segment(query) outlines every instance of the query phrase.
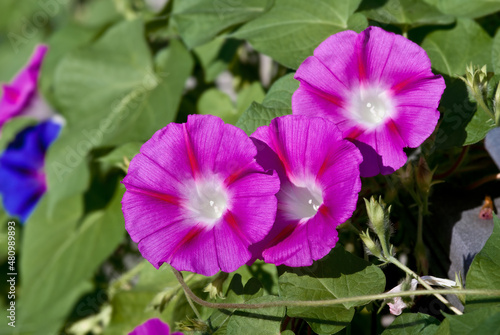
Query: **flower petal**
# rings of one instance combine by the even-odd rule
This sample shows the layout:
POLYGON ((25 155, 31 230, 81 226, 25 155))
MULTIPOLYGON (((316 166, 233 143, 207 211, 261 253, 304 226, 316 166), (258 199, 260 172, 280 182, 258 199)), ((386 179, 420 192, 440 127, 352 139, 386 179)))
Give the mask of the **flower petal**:
MULTIPOLYGON (((170 335, 170 328, 169 325, 163 322, 157 318, 153 318, 136 327, 133 331, 128 334, 131 335, 170 335)), ((172 335, 181 335, 181 333, 176 332, 171 334, 172 335)))
POLYGON ((284 239, 263 251, 262 255, 266 263, 272 263, 276 265, 285 265, 293 267, 306 266, 312 265, 313 261, 310 249, 308 237, 308 230, 306 224, 297 225, 293 230, 293 232, 284 239))
POLYGON ((186 128, 193 148, 193 153, 201 173, 204 175, 216 173, 224 178, 230 177, 233 172, 245 169, 247 164, 253 161, 256 154, 256 149, 252 142, 244 132, 244 131, 236 127, 224 127, 224 122, 220 118, 210 115, 198 115, 195 117, 190 114, 186 128))
POLYGON ((48 49, 48 47, 44 45, 39 45, 36 48, 31 58, 28 63, 15 77, 10 85, 5 85, 3 88, 4 93, 0 99, 0 127, 11 118, 22 113, 24 108, 29 101, 32 95, 36 93, 37 83, 42 62, 45 55, 48 49))
POLYGON ((324 119, 290 115, 274 119, 269 126, 260 127, 252 136, 257 143, 268 145, 268 149, 259 149, 257 161, 262 161, 264 168, 274 168, 280 173, 281 189, 277 195, 278 201, 278 208, 274 226, 264 240, 252 246, 251 250, 255 258, 263 257, 265 261, 278 265, 283 264, 290 266, 307 266, 326 255, 335 245, 337 239, 336 226, 350 217, 354 210, 361 185, 359 174, 359 165, 362 159, 359 151, 354 144, 344 139, 335 124, 324 119))
POLYGON ((366 29, 357 36, 357 51, 364 68, 366 69, 366 80, 370 85, 377 84, 390 87, 412 80, 417 77, 427 76, 432 75, 431 70, 431 62, 424 49, 415 43, 400 35, 388 32, 378 27, 372 26, 366 29))

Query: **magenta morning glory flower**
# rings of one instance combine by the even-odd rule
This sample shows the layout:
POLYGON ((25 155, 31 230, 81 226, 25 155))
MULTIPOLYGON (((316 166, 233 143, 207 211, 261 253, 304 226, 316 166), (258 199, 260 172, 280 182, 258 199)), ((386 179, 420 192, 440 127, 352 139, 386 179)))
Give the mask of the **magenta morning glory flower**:
POLYGON ((128 334, 131 335, 183 335, 179 332, 170 333, 169 325, 163 322, 157 318, 153 318, 136 327, 133 331, 128 334))
POLYGON ((324 117, 336 123, 345 138, 351 139, 359 148, 363 156, 363 161, 360 167, 362 177, 391 173, 404 165, 407 159, 403 147, 417 147, 432 134, 439 118, 438 105, 445 86, 443 78, 432 73, 430 60, 423 49, 403 36, 388 32, 378 27, 370 27, 359 34, 353 31, 344 31, 331 36, 316 48, 313 56, 307 58, 297 70, 295 78, 300 81, 300 86, 292 98, 292 109, 294 114, 324 117))
POLYGON ((2 196, 3 206, 9 215, 19 217, 23 224, 34 209, 38 201, 45 192, 47 188, 44 168, 45 154, 48 148, 57 137, 60 131, 61 127, 60 123, 49 120, 39 124, 25 129, 16 135, 15 139, 9 144, 5 151, 0 154, 0 195, 2 196))
POLYGON ((266 169, 275 169, 280 177, 281 187, 277 196, 278 206, 275 224, 265 240, 251 247, 255 258, 262 258, 268 263, 291 266, 308 266, 325 256, 335 245, 338 240, 336 227, 347 220, 354 211, 361 186, 359 167, 362 157, 355 145, 344 139, 335 124, 322 118, 290 115, 274 119, 270 125, 258 128, 252 136, 259 150, 257 161, 266 169))
POLYGON ((45 102, 37 90, 37 84, 43 59, 48 49, 46 45, 39 45, 35 50, 29 62, 15 77, 11 83, 2 85, 2 96, 0 100, 0 132, 4 123, 17 116, 28 116, 42 121, 51 117, 54 113, 50 107, 45 102))
POLYGON ((220 118, 209 115, 190 115, 186 124, 171 123, 157 132, 142 146, 139 154, 131 161, 127 176, 122 180, 127 190, 123 198, 122 205, 126 228, 133 241, 139 243, 139 249, 143 256, 157 268, 163 263, 168 263, 178 270, 185 270, 209 276, 219 271, 232 272, 250 259, 249 245, 263 239, 271 228, 276 214, 277 201, 275 195, 279 189, 279 177, 265 172, 255 159, 257 150, 252 141, 241 129, 223 122, 220 118))

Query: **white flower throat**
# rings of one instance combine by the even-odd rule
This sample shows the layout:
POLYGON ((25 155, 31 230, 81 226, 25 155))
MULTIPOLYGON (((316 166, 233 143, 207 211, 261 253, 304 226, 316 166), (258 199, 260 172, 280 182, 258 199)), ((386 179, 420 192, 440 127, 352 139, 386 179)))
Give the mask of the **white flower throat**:
POLYGON ((391 100, 385 90, 375 88, 365 89, 360 87, 359 91, 352 95, 351 100, 350 110, 355 120, 369 127, 375 126, 383 122, 388 117, 392 115, 394 108, 391 100))
POLYGON ((291 184, 285 186, 282 186, 282 190, 279 194, 280 206, 283 211, 289 218, 294 220, 299 219, 305 219, 315 216, 323 202, 322 193, 317 186, 301 187, 291 184))
POLYGON ((223 188, 221 183, 215 182, 204 182, 196 185, 193 189, 189 197, 188 206, 199 220, 208 224, 213 224, 224 215, 227 207, 227 193, 223 188))

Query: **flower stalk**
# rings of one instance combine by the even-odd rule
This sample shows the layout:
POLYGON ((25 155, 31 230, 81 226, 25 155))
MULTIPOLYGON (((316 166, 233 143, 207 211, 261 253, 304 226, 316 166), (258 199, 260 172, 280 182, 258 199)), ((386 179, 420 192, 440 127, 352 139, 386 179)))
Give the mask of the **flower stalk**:
POLYGON ((367 295, 343 298, 323 300, 306 300, 302 301, 290 300, 284 300, 269 302, 248 304, 242 303, 215 303, 206 301, 198 297, 189 287, 185 282, 180 272, 173 268, 171 269, 186 293, 195 303, 208 308, 219 309, 257 309, 273 307, 290 307, 294 306, 309 307, 316 307, 331 306, 341 304, 371 300, 384 300, 398 297, 417 296, 440 294, 469 295, 492 297, 500 297, 500 290, 484 290, 450 289, 417 290, 392 293, 386 293, 371 295, 367 295))

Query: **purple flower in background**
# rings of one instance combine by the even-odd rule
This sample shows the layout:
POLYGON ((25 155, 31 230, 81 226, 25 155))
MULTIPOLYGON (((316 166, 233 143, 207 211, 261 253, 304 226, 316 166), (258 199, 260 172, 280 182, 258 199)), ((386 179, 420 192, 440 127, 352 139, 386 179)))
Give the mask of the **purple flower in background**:
POLYGON ((22 223, 26 220, 35 207, 40 198, 45 192, 47 187, 44 169, 44 160, 45 154, 49 146, 57 137, 61 128, 61 124, 48 120, 38 125, 27 128, 20 132, 0 156, 0 194, 3 200, 3 206, 8 214, 19 217, 22 223))
POLYGON ((353 31, 344 31, 331 36, 316 48, 313 56, 307 58, 297 70, 295 78, 300 81, 300 86, 292 98, 292 109, 294 114, 325 117, 337 124, 344 137, 352 140, 359 148, 363 156, 363 161, 360 167, 361 176, 368 177, 380 174, 390 174, 404 165, 407 159, 403 147, 417 147, 432 134, 439 118, 438 105, 445 86, 443 78, 432 73, 430 60, 423 49, 403 36, 388 32, 378 27, 370 27, 359 34, 353 31))
POLYGON ((149 320, 138 326, 131 332, 130 331, 129 335, 183 335, 179 332, 170 333, 169 325, 163 322, 159 318, 155 318, 149 320))
POLYGON ((278 208, 275 223, 270 233, 264 240, 251 248, 255 258, 263 258, 267 263, 282 264, 295 267, 309 265, 328 254, 338 240, 337 226, 347 220, 354 211, 361 186, 359 167, 362 157, 355 145, 344 139, 335 124, 325 119, 291 115, 274 119, 269 126, 259 127, 252 136, 259 150, 257 160, 265 169, 273 169, 277 171, 281 182, 281 188, 278 194, 278 208))
POLYGON ((262 240, 271 228, 275 218, 277 202, 275 194, 279 191, 279 176, 265 173, 255 160, 257 150, 251 139, 239 128, 225 123, 220 118, 209 115, 190 115, 186 124, 172 123, 157 132, 142 146, 139 154, 131 161, 127 176, 122 180, 127 190, 122 200, 122 208, 125 219, 125 226, 133 241, 139 243, 139 249, 143 256, 157 268, 163 263, 170 264, 179 271, 184 270, 210 276, 220 271, 233 272, 250 259, 249 245, 262 240))
POLYGON ((42 121, 51 117, 54 113, 50 107, 45 102, 37 90, 37 84, 43 59, 48 49, 46 45, 40 45, 35 50, 29 62, 15 77, 11 83, 2 85, 2 96, 0 100, 0 132, 4 123, 17 116, 28 116, 42 121))

